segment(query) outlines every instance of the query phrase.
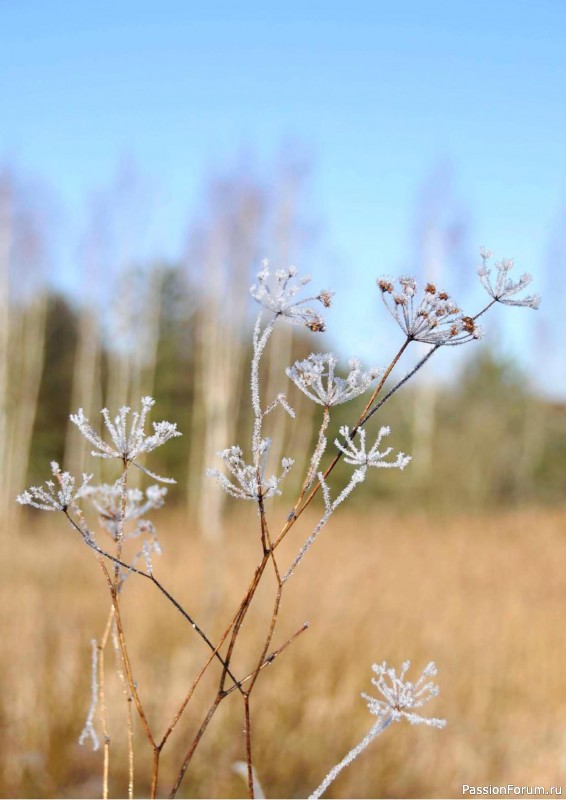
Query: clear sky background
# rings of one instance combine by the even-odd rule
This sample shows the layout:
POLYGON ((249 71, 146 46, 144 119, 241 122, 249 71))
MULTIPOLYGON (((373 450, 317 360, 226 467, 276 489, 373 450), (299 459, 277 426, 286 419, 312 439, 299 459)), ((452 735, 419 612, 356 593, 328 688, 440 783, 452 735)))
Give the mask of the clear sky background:
MULTIPOLYGON (((342 342, 369 359, 383 330, 374 326, 378 300, 373 281, 378 274, 411 269, 419 193, 429 174, 442 165, 451 173, 453 204, 464 212, 469 229, 467 239, 472 255, 485 243, 497 256, 514 256, 520 271, 531 270, 544 301, 538 316, 530 310, 501 309, 506 320, 515 319, 500 331, 501 345, 535 362, 553 390, 566 390, 561 342, 561 315, 566 312, 564 265, 549 256, 553 242, 566 240, 566 3, 556 0, 510 0, 466 2, 238 2, 143 2, 0 1, 0 155, 51 186, 60 203, 65 227, 79 237, 91 194, 110 182, 123 155, 131 156, 159 189, 161 204, 147 247, 173 256, 181 251, 188 219, 196 210, 204 171, 230 164, 244 147, 268 164, 289 140, 313 157, 312 211, 321 228, 322 247, 313 264, 299 265, 340 292, 333 322, 342 342)), ((59 280, 70 280, 70 253, 59 264, 59 280)))

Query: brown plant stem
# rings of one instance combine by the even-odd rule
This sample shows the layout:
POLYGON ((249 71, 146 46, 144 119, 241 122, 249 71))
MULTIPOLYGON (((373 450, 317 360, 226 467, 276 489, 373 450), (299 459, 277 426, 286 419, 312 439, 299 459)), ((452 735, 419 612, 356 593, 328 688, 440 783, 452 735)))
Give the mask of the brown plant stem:
MULTIPOLYGON (((116 664, 116 671, 122 687, 123 693, 126 699, 127 734, 128 748, 128 794, 129 800, 133 800, 134 788, 134 759, 133 736, 132 698, 123 670, 120 665, 121 655, 118 639, 114 630, 113 641, 116 664)), ((114 612, 113 606, 111 611, 114 612)))
POLYGON ((130 661, 125 641, 119 606, 118 595, 110 575, 102 558, 103 557, 99 557, 99 564, 103 572, 108 584, 115 613, 118 639, 128 685, 145 732, 147 738, 152 747, 155 748, 155 742, 137 690, 136 684, 133 677, 130 661))
POLYGON ((209 709, 186 755, 173 787, 168 797, 174 799, 186 772, 196 749, 200 741, 220 703, 224 699, 224 695, 219 692, 209 709))
MULTIPOLYGON (((260 668, 262 670, 269 666, 289 645, 293 643, 297 637, 309 628, 309 623, 307 622, 297 631, 282 645, 265 658, 260 668)), ((243 685, 256 675, 257 669, 251 672, 240 681, 240 684, 243 685)), ((235 685, 225 691, 225 696, 227 696, 237 689, 235 685)))
MULTIPOLYGON (((225 666, 224 660, 212 642, 192 617, 174 597, 167 590, 152 573, 145 572, 123 561, 102 548, 95 541, 91 534, 86 536, 84 531, 72 518, 67 510, 64 510, 65 515, 72 526, 81 536, 84 542, 99 555, 111 561, 117 566, 121 566, 128 571, 150 580, 189 623, 191 626, 213 652, 222 665, 225 666)), ((228 668, 227 673, 236 685, 238 681, 228 668)))
POLYGON ((247 769, 248 787, 249 799, 254 800, 253 764, 252 763, 251 734, 250 701, 249 693, 244 694, 245 736, 246 757, 247 769))
MULTIPOLYGON (((176 726, 185 709, 190 701, 197 687, 209 666, 213 660, 217 651, 221 648, 229 634, 235 622, 239 612, 239 608, 232 620, 225 630, 215 650, 209 657, 194 680, 160 742, 158 746, 161 750, 176 726)), ((224 693, 226 695, 235 690, 241 691, 243 681, 239 681, 231 686, 229 690, 224 693)))
POLYGON ((134 758, 133 735, 132 702, 131 694, 127 696, 127 715, 128 737, 128 796, 129 800, 133 800, 134 794, 134 758))
POLYGON ((231 660, 238 635, 254 595, 269 559, 269 553, 264 555, 260 564, 256 569, 254 576, 239 606, 232 629, 232 635, 231 635, 225 660, 225 666, 221 676, 219 692, 223 694, 224 690, 226 675, 229 674, 228 667, 231 660))
POLYGON ((150 790, 150 796, 151 800, 155 800, 157 791, 158 778, 159 772, 159 764, 161 749, 159 746, 154 746, 153 753, 153 757, 152 772, 150 790))
POLYGON ((114 607, 111 606, 104 632, 99 644, 97 645, 98 655, 99 686, 100 708, 100 714, 104 744, 103 767, 103 800, 107 800, 108 796, 109 774, 109 770, 110 738, 108 728, 107 711, 105 689, 105 678, 104 655, 107 642, 114 616, 114 607))

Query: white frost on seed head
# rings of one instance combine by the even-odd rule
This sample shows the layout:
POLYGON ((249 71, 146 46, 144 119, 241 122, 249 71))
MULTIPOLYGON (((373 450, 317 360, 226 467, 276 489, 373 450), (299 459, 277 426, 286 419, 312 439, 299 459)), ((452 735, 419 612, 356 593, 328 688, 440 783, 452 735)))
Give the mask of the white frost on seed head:
POLYGON ((375 368, 366 372, 362 371, 360 363, 356 358, 349 361, 350 370, 345 379, 336 375, 335 371, 338 361, 333 353, 325 354, 311 354, 307 359, 296 361, 294 365, 286 370, 287 375, 304 394, 315 402, 328 408, 348 401, 365 392, 375 378, 382 374, 382 370, 375 368))
POLYGON ((105 442, 91 425, 82 408, 70 416, 71 421, 77 426, 82 434, 95 448, 92 452, 93 456, 109 459, 117 458, 128 464, 133 464, 150 476, 164 483, 175 483, 172 479, 159 477, 135 462, 141 455, 151 452, 171 439, 181 435, 176 424, 164 421, 152 423, 154 434, 146 435, 145 428, 148 414, 155 402, 150 396, 141 398, 141 410, 132 413, 130 407, 122 406, 113 421, 107 409, 102 409, 104 424, 110 435, 111 443, 105 442))
POLYGON ((30 488, 22 493, 16 498, 18 503, 31 506, 41 510, 50 511, 66 511, 85 490, 93 475, 83 474, 81 487, 75 491, 75 478, 68 472, 61 472, 58 462, 52 461, 51 466, 51 471, 57 482, 50 480, 46 481, 43 487, 35 486, 30 488))
POLYGON ((522 273, 515 282, 509 278, 509 273, 514 265, 513 259, 504 259, 494 265, 498 275, 494 284, 491 277, 492 269, 487 265, 492 253, 484 248, 481 248, 480 253, 482 264, 477 270, 482 284, 487 293, 496 301, 505 305, 531 308, 537 310, 540 305, 540 294, 526 295, 521 298, 515 296, 525 289, 532 281, 532 276, 528 273, 522 273))
POLYGON ((319 302, 325 307, 329 307, 334 293, 324 289, 319 294, 300 299, 296 296, 311 280, 310 276, 299 276, 296 267, 292 266, 284 270, 277 270, 274 275, 270 273, 268 261, 264 261, 262 269, 257 276, 257 283, 251 286, 250 292, 253 298, 261 305, 277 317, 285 319, 293 324, 305 326, 316 332, 322 332, 325 326, 323 318, 306 304, 312 302, 319 302))

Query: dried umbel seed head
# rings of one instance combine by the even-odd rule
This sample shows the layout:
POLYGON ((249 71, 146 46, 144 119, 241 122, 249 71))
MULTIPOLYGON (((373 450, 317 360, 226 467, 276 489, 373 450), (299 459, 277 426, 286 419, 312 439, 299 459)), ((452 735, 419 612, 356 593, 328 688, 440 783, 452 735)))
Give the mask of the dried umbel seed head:
POLYGON ((321 317, 313 318, 307 322, 307 326, 311 331, 316 332, 324 332, 325 328, 325 324, 321 317))
POLYGON ((329 308, 331 306, 334 293, 327 290, 320 291, 320 293, 318 298, 325 308, 329 308))
POLYGON ((377 678, 372 678, 372 682, 382 697, 376 698, 363 693, 362 697, 366 700, 370 713, 376 716, 377 720, 372 726, 370 730, 356 746, 350 750, 344 758, 332 768, 320 785, 310 796, 308 800, 318 800, 343 769, 353 762, 369 745, 374 739, 385 731, 392 723, 405 719, 412 724, 424 724, 431 727, 444 728, 446 720, 422 716, 420 713, 416 713, 411 709, 419 709, 438 693, 438 687, 428 678, 436 675, 436 668, 433 662, 429 663, 418 680, 414 683, 406 680, 405 676, 411 662, 405 661, 399 673, 384 662, 380 665, 373 665, 373 670, 377 678))
POLYGON ((462 316, 461 321, 463 330, 471 334, 475 333, 477 327, 472 317, 466 316, 462 316))
POLYGON ((417 291, 417 287, 416 280, 412 277, 406 276, 408 277, 401 277, 398 281, 402 288, 403 293, 408 297, 414 297, 417 291))
POLYGON ((437 346, 462 344, 480 336, 480 331, 470 317, 462 317, 459 309, 450 299, 446 292, 439 292, 434 284, 426 283, 421 300, 417 298, 417 282, 411 277, 403 277, 397 280, 398 292, 391 282, 384 278, 377 281, 384 304, 410 340, 431 344, 437 346))
POLYGON ((369 712, 383 719, 392 718, 395 722, 405 718, 412 724, 423 724, 433 727, 441 728, 446 725, 446 721, 441 719, 425 717, 420 713, 415 713, 414 709, 419 709, 439 693, 438 686, 428 679, 436 677, 437 671, 434 662, 429 662, 416 682, 407 681, 405 676, 410 666, 410 661, 404 661, 400 672, 390 667, 384 661, 381 665, 375 664, 371 667, 375 675, 372 679, 372 683, 382 697, 377 698, 363 693, 362 697, 367 701, 369 712))
POLYGON ((252 297, 266 309, 274 314, 275 318, 282 318, 294 324, 305 326, 314 332, 322 332, 325 328, 323 318, 306 304, 313 302, 319 302, 327 309, 331 304, 333 293, 327 290, 323 290, 316 295, 303 298, 298 297, 299 292, 312 281, 310 276, 300 276, 294 266, 284 270, 278 270, 272 275, 267 261, 264 261, 262 270, 257 274, 257 283, 252 286, 250 290, 252 297))
POLYGON ((76 500, 86 489, 86 488, 93 475, 83 474, 81 487, 77 489, 75 485, 75 479, 70 473, 61 471, 57 462, 53 461, 51 465, 52 474, 56 481, 49 480, 45 482, 44 486, 35 486, 25 491, 17 497, 17 502, 23 505, 29 505, 44 511, 60 511, 65 512, 74 505, 76 500))
POLYGON ((70 416, 71 421, 77 426, 81 433, 95 448, 92 452, 93 456, 108 459, 119 459, 126 465, 133 465, 155 479, 165 483, 176 483, 173 479, 160 477, 140 465, 137 460, 141 455, 151 452, 171 439, 182 435, 175 424, 164 421, 152 424, 154 434, 148 435, 145 430, 148 413, 155 403, 152 397, 146 396, 141 398, 141 409, 132 413, 128 406, 122 406, 119 410, 118 415, 112 420, 107 409, 101 409, 105 426, 110 436, 110 442, 105 442, 92 426, 81 408, 70 416))
POLYGON ((509 278, 509 273, 514 265, 513 259, 505 259, 495 264, 497 275, 495 283, 492 281, 490 268, 488 262, 491 256, 491 252, 483 248, 479 251, 482 259, 482 265, 477 271, 484 289, 493 300, 506 305, 528 307, 537 310, 541 302, 538 294, 524 296, 518 299, 516 295, 528 286, 532 280, 532 276, 528 273, 523 273, 515 282, 509 278))
POLYGON ((293 366, 286 370, 287 375, 304 394, 315 402, 328 408, 348 401, 358 396, 366 391, 372 382, 382 371, 376 368, 370 370, 366 372, 362 371, 360 363, 355 358, 349 362, 350 370, 345 378, 336 375, 337 359, 331 352, 326 354, 311 354, 307 359, 295 362, 293 366))
POLYGON ((154 485, 146 489, 145 494, 139 488, 129 488, 126 492, 124 505, 124 491, 119 480, 115 483, 90 486, 81 489, 80 497, 87 499, 98 513, 102 527, 116 539, 122 530, 124 523, 133 520, 137 520, 151 510, 158 509, 164 505, 167 488, 154 485))
POLYGON ((238 499, 257 501, 266 499, 281 494, 280 485, 294 464, 293 459, 283 458, 281 462, 282 470, 279 476, 273 475, 269 478, 264 477, 271 443, 270 439, 260 440, 258 451, 258 463, 249 464, 244 461, 242 449, 238 446, 232 446, 217 454, 222 460, 228 472, 235 480, 231 480, 215 468, 207 470, 207 475, 215 479, 227 494, 238 499))
POLYGON ((388 280, 383 278, 379 278, 376 282, 378 287, 382 293, 387 293, 391 294, 394 290, 394 286, 392 282, 388 280))
POLYGON ((391 431, 388 426, 381 427, 376 440, 370 449, 366 449, 366 430, 362 428, 357 431, 357 445, 347 425, 341 426, 340 433, 345 442, 335 439, 335 445, 343 454, 345 463, 361 467, 396 468, 402 470, 412 461, 411 457, 399 452, 394 460, 386 460, 392 451, 392 447, 386 447, 383 451, 379 450, 383 438, 389 436, 391 431))

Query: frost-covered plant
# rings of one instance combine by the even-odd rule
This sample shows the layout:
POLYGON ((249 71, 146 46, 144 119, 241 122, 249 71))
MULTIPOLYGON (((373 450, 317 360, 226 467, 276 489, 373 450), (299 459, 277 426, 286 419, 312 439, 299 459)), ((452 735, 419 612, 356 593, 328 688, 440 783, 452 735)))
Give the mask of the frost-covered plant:
POLYGON ((17 496, 17 502, 23 505, 29 505, 37 509, 47 511, 65 511, 74 504, 75 500, 85 492, 92 475, 84 474, 81 487, 75 491, 75 479, 67 472, 61 472, 58 462, 52 461, 51 466, 52 473, 58 483, 51 480, 46 481, 43 487, 32 487, 17 496))
MULTIPOLYGON (((161 508, 164 504, 168 488, 155 485, 146 488, 145 493, 137 488, 127 489, 125 509, 122 505, 122 488, 119 481, 113 484, 103 484, 81 488, 78 496, 88 499, 98 514, 101 526, 117 541, 121 527, 126 522, 139 519, 150 511, 161 508)), ((139 522, 138 527, 128 537, 133 537, 139 529, 139 522)))
POLYGON ((520 298, 515 296, 524 289, 532 282, 532 276, 528 273, 524 273, 514 282, 508 275, 515 263, 512 259, 504 259, 495 264, 497 275, 494 285, 491 278, 491 270, 488 266, 488 262, 492 255, 490 251, 483 248, 481 250, 482 266, 478 268, 478 274, 483 286, 494 302, 498 302, 506 305, 527 307, 538 309, 540 302, 539 294, 531 295, 526 295, 520 298))
POLYGON ((248 464, 244 461, 242 449, 237 446, 230 447, 219 454, 227 469, 235 479, 236 483, 231 482, 225 475, 213 468, 207 470, 208 477, 216 478, 224 490, 233 497, 240 499, 258 501, 260 498, 264 500, 270 497, 281 494, 279 486, 290 470, 294 463, 293 459, 287 458, 282 459, 281 465, 282 469, 280 476, 273 475, 269 478, 265 479, 265 471, 271 442, 268 438, 259 443, 258 451, 259 459, 256 459, 254 464, 248 464))
POLYGON ((364 393, 382 370, 376 368, 366 372, 362 371, 360 363, 356 358, 349 361, 350 370, 346 378, 342 378, 335 375, 335 371, 338 361, 333 353, 326 354, 311 354, 306 360, 298 361, 291 367, 286 370, 287 374, 295 384, 308 398, 325 407, 329 407, 344 403, 364 393))
POLYGON ((145 427, 148 413, 155 402, 153 398, 147 396, 142 398, 140 411, 133 412, 130 420, 131 409, 127 406, 122 406, 114 420, 111 420, 109 412, 106 408, 102 409, 103 421, 113 443, 106 442, 92 427, 81 408, 70 416, 71 421, 76 425, 81 433, 96 448, 90 452, 92 456, 107 459, 120 459, 127 467, 134 465, 155 479, 167 483, 175 483, 174 479, 158 477, 136 462, 141 455, 151 452, 171 439, 181 435, 175 424, 164 421, 153 424, 154 433, 146 436, 145 427))
POLYGON ((319 798, 340 773, 348 765, 367 748, 370 743, 393 723, 404 718, 414 725, 422 724, 443 729, 447 722, 442 719, 426 717, 414 712, 413 709, 419 709, 432 698, 438 695, 440 689, 427 678, 436 676, 437 670, 434 662, 430 662, 425 668, 416 683, 405 680, 405 676, 410 666, 410 661, 405 661, 399 674, 384 662, 380 665, 374 664, 372 668, 378 678, 372 678, 372 682, 382 696, 380 700, 362 692, 362 696, 367 702, 370 713, 377 716, 377 720, 359 743, 337 764, 332 768, 318 788, 310 796, 309 800, 319 798))
MULTIPOLYGON (((298 566, 337 509, 375 469, 405 469, 411 458, 382 443, 392 433, 386 424, 371 432, 368 424, 385 403, 420 370, 441 347, 471 343, 482 335, 476 320, 496 303, 537 308, 538 296, 516 297, 531 279, 525 274, 514 283, 508 276, 513 262, 501 261, 495 285, 491 280, 485 250, 479 276, 490 297, 488 304, 473 316, 464 314, 445 292, 428 282, 421 293, 414 278, 378 279, 378 288, 386 306, 405 336, 386 368, 363 370, 357 359, 351 359, 346 376, 337 375, 338 362, 334 354, 313 354, 287 368, 287 376, 321 411, 319 430, 301 486, 282 527, 274 528, 268 509, 273 498, 283 493, 294 462, 290 455, 282 459, 280 471, 269 466, 270 438, 265 428, 278 408, 295 417, 284 391, 270 399, 262 396, 260 365, 279 322, 300 325, 318 334, 326 326, 317 306, 330 307, 333 293, 325 290, 305 296, 310 277, 301 277, 294 267, 272 273, 265 261, 250 294, 260 306, 252 335, 251 384, 252 433, 248 448, 237 442, 218 454, 224 468, 210 467, 208 473, 230 497, 255 504, 257 515, 258 562, 251 566, 249 584, 223 635, 214 641, 154 574, 153 555, 160 552, 153 524, 144 516, 163 505, 166 490, 155 485, 143 491, 127 485, 132 466, 161 482, 173 482, 149 471, 139 460, 180 434, 173 422, 152 423, 153 433, 144 430, 154 401, 144 396, 137 412, 124 405, 113 419, 106 408, 101 412, 109 441, 97 433, 81 409, 70 417, 93 447, 93 456, 117 461, 122 471, 114 483, 91 486, 91 476, 84 475, 79 489, 73 477, 52 463, 53 480, 23 492, 17 501, 44 511, 61 511, 97 558, 110 594, 111 606, 103 636, 92 645, 92 698, 80 743, 90 739, 95 747, 104 742, 103 797, 108 797, 109 732, 104 699, 104 655, 109 641, 119 657, 119 675, 128 703, 130 798, 134 792, 132 717, 133 704, 153 753, 151 797, 157 796, 160 756, 213 661, 221 665, 220 677, 206 714, 187 748, 169 797, 175 797, 205 731, 225 698, 236 692, 241 699, 244 725, 245 772, 250 798, 258 788, 253 761, 250 699, 260 676, 309 626, 304 622, 291 637, 273 647, 283 594, 298 566), (122 625, 120 602, 127 576, 143 577, 165 597, 208 647, 208 656, 190 684, 165 733, 157 737, 142 704, 122 625), (271 572, 274 586, 268 630, 249 657, 248 672, 235 668, 242 643, 240 632, 265 576, 271 572), (323 496, 317 522, 294 543, 295 555, 286 561, 280 549, 319 492, 323 496), (385 383, 412 342, 430 344, 429 349, 409 371, 385 392, 385 383), (335 408, 364 395, 368 396, 362 411, 332 436, 327 435, 335 408), (83 504, 90 502, 109 543, 105 545, 88 523, 83 504), (330 476, 340 459, 350 470, 341 483, 330 476), (102 731, 96 732, 95 717, 99 707, 102 731), (138 550, 127 554, 136 541, 138 550)), ((431 661, 415 684, 407 680, 408 661, 399 673, 385 664, 375 665, 373 683, 381 697, 363 695, 377 720, 368 733, 329 774, 312 796, 318 798, 340 771, 391 723, 402 719, 441 728, 445 721, 421 716, 419 709, 438 691, 429 679, 437 673, 431 661)))
POLYGON ((378 279, 377 284, 386 307, 409 339, 429 344, 440 345, 458 345, 482 337, 482 331, 475 323, 475 318, 463 314, 460 310, 450 299, 447 293, 440 291, 431 283, 426 284, 422 297, 418 300, 417 283, 413 277, 402 277, 397 280, 397 290, 395 283, 385 278, 378 279))

